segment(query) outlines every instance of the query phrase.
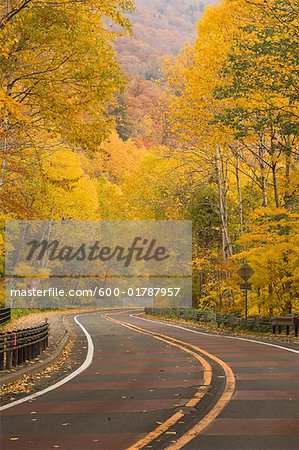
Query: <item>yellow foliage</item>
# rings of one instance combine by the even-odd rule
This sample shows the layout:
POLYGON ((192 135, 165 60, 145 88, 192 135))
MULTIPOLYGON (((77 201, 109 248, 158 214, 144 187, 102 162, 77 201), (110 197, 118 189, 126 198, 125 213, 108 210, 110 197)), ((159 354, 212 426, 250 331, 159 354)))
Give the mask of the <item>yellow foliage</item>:
POLYGON ((255 271, 255 273, 251 279, 256 291, 256 302, 259 310, 265 313, 279 314, 283 313, 298 312, 299 305, 297 300, 299 296, 299 214, 293 213, 284 209, 274 209, 267 208, 255 211, 252 215, 252 222, 249 228, 249 232, 240 238, 239 242, 247 247, 247 249, 234 256, 235 261, 246 259, 255 271))
POLYGON ((128 172, 133 169, 140 159, 142 154, 142 149, 137 148, 136 144, 131 140, 124 142, 115 131, 114 131, 108 139, 101 144, 100 151, 103 167, 103 174, 105 174, 113 181, 122 181, 128 172))
MULTIPOLYGON (((84 172, 81 166, 80 159, 78 154, 68 150, 62 150, 55 152, 45 159, 43 167, 46 183, 45 188, 46 196, 42 199, 43 208, 47 210, 47 214, 53 219, 59 220, 60 218, 78 220, 87 219, 94 219, 98 218, 98 200, 96 182, 88 177, 84 172)), ((41 202, 38 198, 37 203, 41 202)))

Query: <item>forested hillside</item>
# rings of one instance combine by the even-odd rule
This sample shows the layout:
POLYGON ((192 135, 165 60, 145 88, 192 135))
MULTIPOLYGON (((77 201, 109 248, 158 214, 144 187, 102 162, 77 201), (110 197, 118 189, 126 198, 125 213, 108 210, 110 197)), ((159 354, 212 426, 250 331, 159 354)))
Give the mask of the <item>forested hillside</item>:
POLYGON ((156 114, 157 99, 159 95, 159 88, 157 82, 161 77, 161 72, 166 59, 175 57, 186 43, 194 41, 196 34, 196 25, 204 10, 206 5, 214 3, 214 0, 135 0, 136 9, 129 17, 133 26, 133 35, 122 37, 116 41, 116 46, 119 60, 123 69, 129 78, 129 82, 124 95, 120 97, 119 122, 121 122, 118 130, 123 138, 132 137, 143 141, 149 139, 160 144, 163 139, 160 135, 152 136, 151 131, 156 114))
POLYGON ((135 0, 136 10, 130 17, 134 31, 133 38, 125 37, 118 40, 117 44, 117 48, 122 65, 130 74, 135 75, 148 80, 159 78, 159 71, 166 57, 173 55, 177 55, 185 42, 193 41, 195 37, 196 24, 206 5, 213 2, 213 0, 135 0))

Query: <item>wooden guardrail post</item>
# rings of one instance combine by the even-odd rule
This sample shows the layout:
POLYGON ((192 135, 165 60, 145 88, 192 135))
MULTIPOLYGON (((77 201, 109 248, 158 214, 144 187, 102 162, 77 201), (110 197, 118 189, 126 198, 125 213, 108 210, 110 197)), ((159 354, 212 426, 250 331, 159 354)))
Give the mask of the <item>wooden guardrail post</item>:
POLYGON ((280 335, 282 331, 282 327, 285 327, 286 331, 286 335, 290 335, 290 328, 294 326, 294 331, 296 338, 298 335, 298 318, 296 317, 278 317, 276 318, 272 318, 271 321, 272 328, 273 334, 276 334, 276 328, 278 328, 278 334, 280 335))
POLYGON ((41 354, 48 346, 48 338, 49 326, 47 322, 44 324, 33 328, 20 330, 16 330, 4 333, 0 333, 0 370, 6 369, 10 369, 19 365, 26 361, 34 358, 41 354))

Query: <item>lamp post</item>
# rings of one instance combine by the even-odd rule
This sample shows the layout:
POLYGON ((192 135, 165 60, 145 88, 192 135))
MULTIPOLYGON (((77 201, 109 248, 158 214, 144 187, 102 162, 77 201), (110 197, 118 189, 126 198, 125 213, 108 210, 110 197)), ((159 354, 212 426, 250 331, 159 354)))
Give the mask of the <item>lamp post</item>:
POLYGON ((246 261, 244 263, 238 271, 238 275, 241 277, 244 282, 240 284, 240 288, 245 291, 245 318, 247 322, 248 314, 248 290, 251 290, 251 283, 247 283, 254 273, 254 271, 249 265, 246 261))

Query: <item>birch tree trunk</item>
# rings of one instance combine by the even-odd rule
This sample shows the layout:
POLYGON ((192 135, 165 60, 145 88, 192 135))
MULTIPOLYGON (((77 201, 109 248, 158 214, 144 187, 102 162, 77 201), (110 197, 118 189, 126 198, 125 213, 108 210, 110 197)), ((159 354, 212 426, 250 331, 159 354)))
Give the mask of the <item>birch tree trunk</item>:
POLYGON ((219 198, 219 206, 221 222, 222 232, 222 245, 224 261, 228 259, 233 254, 231 242, 228 229, 228 220, 227 197, 227 174, 224 169, 224 165, 223 156, 220 147, 216 146, 215 166, 216 170, 216 176, 218 188, 219 198))
POLYGON ((275 202, 276 207, 278 208, 280 207, 279 192, 278 188, 277 171, 277 164, 276 162, 271 166, 273 181, 273 186, 275 202))
POLYGON ((238 195, 239 211, 239 229, 242 234, 244 230, 243 211, 243 199, 241 185, 240 177, 239 162, 239 157, 237 153, 235 153, 235 168, 236 182, 238 195))
POLYGON ((289 190, 290 185, 291 169, 292 158, 291 155, 291 147, 290 138, 288 135, 286 142, 286 146, 287 148, 285 154, 285 178, 284 197, 283 195, 284 200, 284 204, 287 206, 291 196, 289 190))
POLYGON ((259 164, 261 176, 260 175, 261 180, 262 200, 262 204, 263 208, 268 206, 267 189, 266 170, 265 164, 263 160, 264 158, 264 154, 265 152, 262 146, 263 145, 260 145, 259 150, 259 164))

